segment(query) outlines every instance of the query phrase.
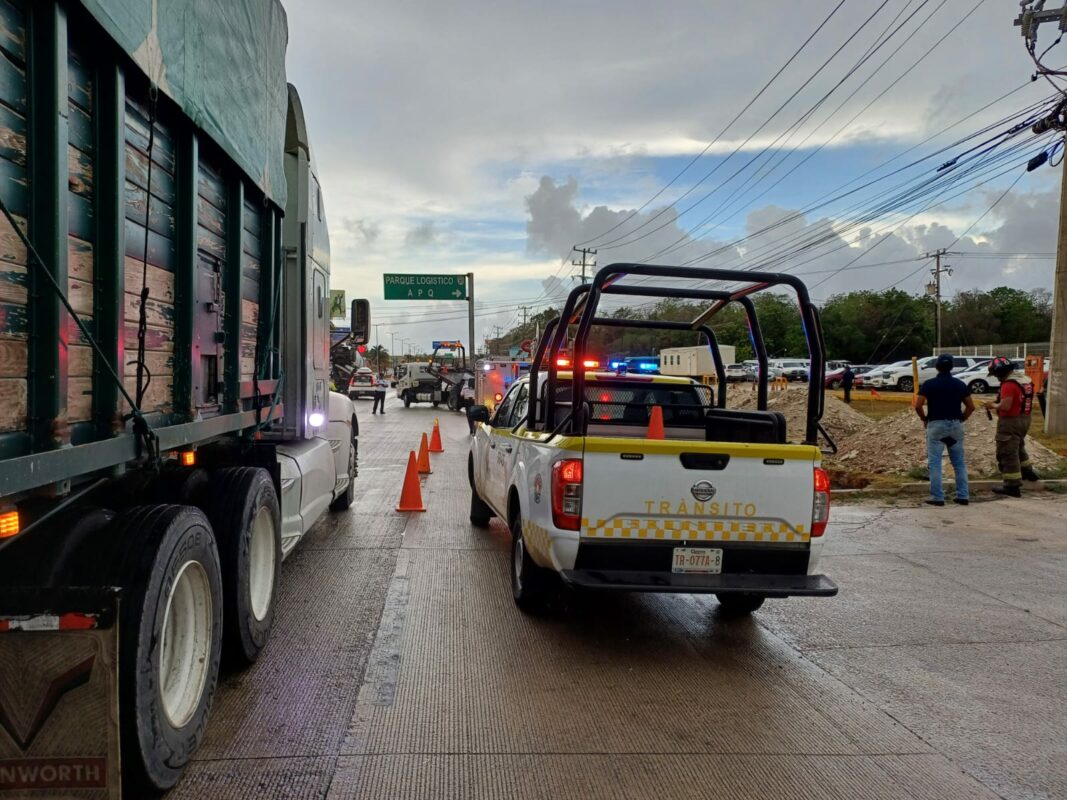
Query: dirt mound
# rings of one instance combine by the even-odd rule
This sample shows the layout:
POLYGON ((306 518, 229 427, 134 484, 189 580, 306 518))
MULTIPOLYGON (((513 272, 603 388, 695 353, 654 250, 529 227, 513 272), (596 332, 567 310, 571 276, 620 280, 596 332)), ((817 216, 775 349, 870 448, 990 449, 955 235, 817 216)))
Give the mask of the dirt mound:
MULTIPOLYGON (((907 474, 925 469, 927 463, 925 429, 911 408, 886 417, 876 423, 870 428, 838 439, 838 454, 829 462, 846 468, 875 473, 907 474)), ((996 421, 987 419, 984 410, 978 410, 966 423, 965 452, 969 475, 992 475, 997 473, 995 450, 995 435, 996 421)), ((1027 439, 1027 449, 1036 470, 1056 468, 1061 462, 1061 457, 1031 438, 1027 439)), ((943 465, 947 475, 952 475, 946 454, 943 465)))
MULTIPOLYGON (((826 395, 822 422, 823 426, 835 441, 842 437, 850 437, 874 427, 876 423, 872 420, 835 397, 826 395)), ((768 410, 780 412, 786 417, 788 434, 791 441, 799 441, 803 438, 806 426, 808 394, 806 386, 798 389, 790 389, 768 393, 768 410)), ((750 389, 743 388, 732 389, 727 405, 736 408, 756 408, 756 393, 750 389)))
MULTIPOLYGON (((831 395, 826 395, 822 424, 838 446, 838 455, 823 459, 829 468, 859 473, 907 475, 927 468, 925 429, 910 407, 875 421, 831 395)), ((995 455, 995 420, 989 420, 980 408, 966 423, 965 451, 969 474, 977 476, 994 475, 998 472, 995 455)), ((808 394, 807 386, 769 393, 767 409, 781 412, 786 416, 790 441, 801 441, 805 430, 808 394)), ((1036 470, 1055 469, 1063 463, 1061 456, 1029 437, 1026 446, 1036 470)), ((756 408, 756 393, 746 384, 729 388, 728 406, 735 408, 756 408)), ((947 475, 952 475, 946 453, 944 466, 947 475)))

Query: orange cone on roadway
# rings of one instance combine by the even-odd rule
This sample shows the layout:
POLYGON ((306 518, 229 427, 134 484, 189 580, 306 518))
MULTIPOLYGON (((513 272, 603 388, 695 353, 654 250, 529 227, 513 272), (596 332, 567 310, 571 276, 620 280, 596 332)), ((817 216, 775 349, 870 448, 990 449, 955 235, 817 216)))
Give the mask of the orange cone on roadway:
POLYGON ((439 427, 439 422, 437 418, 435 418, 432 432, 429 444, 429 453, 440 453, 444 452, 439 427))
POLYGON ((415 451, 409 451, 408 463, 403 483, 400 500, 396 508, 397 512, 422 512, 426 511, 421 495, 421 489, 415 451))
POLYGON ((421 441, 417 459, 418 474, 431 474, 432 470, 430 464, 427 435, 424 432, 421 437, 421 441))
POLYGON ((664 440, 665 436, 662 411, 661 406, 652 406, 647 435, 648 439, 664 440))

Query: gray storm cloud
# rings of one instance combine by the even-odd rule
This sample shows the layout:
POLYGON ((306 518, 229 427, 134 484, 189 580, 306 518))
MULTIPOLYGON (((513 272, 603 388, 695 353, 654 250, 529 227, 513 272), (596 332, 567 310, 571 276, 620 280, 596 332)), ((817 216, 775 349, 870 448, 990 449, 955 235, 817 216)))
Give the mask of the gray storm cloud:
POLYGON ((438 237, 438 231, 433 221, 425 221, 410 229, 405 236, 405 244, 411 247, 425 247, 434 243, 438 237))
MULTIPOLYGON (((954 275, 948 282, 948 292, 1005 285, 1028 289, 1051 286, 1053 261, 1022 257, 1018 254, 1048 253, 1056 249, 1055 191, 1009 192, 968 236, 941 221, 902 226, 891 232, 872 227, 862 228, 844 238, 834 230, 841 225, 830 218, 808 219, 793 209, 770 205, 749 211, 744 225, 748 238, 738 246, 710 239, 695 240, 679 226, 673 210, 652 209, 637 213, 598 206, 583 215, 579 208, 580 188, 574 177, 560 184, 545 175, 534 192, 526 198, 528 251, 567 259, 574 243, 592 240, 591 247, 598 247, 598 264, 646 260, 661 263, 682 264, 696 258, 700 266, 787 271, 803 276, 816 297, 824 298, 836 293, 865 289, 879 290, 895 285, 908 291, 920 291, 925 278, 922 254, 949 245, 962 254, 954 259, 954 275), (797 252, 799 247, 816 236, 827 240, 818 247, 797 252)), ((976 217, 1000 195, 1000 191, 975 191, 962 215, 976 217)), ((557 280, 544 282, 546 293, 560 290, 557 280)))

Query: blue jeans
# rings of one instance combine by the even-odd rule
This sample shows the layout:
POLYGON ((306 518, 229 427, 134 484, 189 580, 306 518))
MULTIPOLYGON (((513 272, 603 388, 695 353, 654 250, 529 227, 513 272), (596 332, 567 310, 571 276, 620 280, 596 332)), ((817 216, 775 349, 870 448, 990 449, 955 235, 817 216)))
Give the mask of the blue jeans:
POLYGON ((926 427, 930 487, 931 499, 938 501, 945 501, 942 483, 942 458, 944 447, 948 447, 949 458, 952 464, 956 480, 956 499, 969 499, 969 489, 964 450, 964 427, 961 421, 931 420, 926 427), (952 444, 948 444, 945 439, 955 440, 952 444))

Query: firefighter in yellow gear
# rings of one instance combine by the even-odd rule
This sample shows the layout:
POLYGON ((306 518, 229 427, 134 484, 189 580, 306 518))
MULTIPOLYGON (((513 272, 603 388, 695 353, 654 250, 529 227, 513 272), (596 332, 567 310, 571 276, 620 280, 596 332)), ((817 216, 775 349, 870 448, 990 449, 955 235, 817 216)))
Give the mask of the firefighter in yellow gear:
POLYGON ((1003 487, 994 487, 994 493, 1006 496, 1021 497, 1022 480, 1037 481, 1039 477, 1033 468, 1025 447, 1025 441, 1030 425, 1034 393, 1033 383, 1027 375, 1015 373, 1014 365, 1009 358, 997 357, 990 362, 988 373, 997 377, 1000 382, 1000 390, 995 401, 988 401, 983 405, 990 410, 995 410, 998 416, 996 435, 996 456, 1003 482, 1003 487))

